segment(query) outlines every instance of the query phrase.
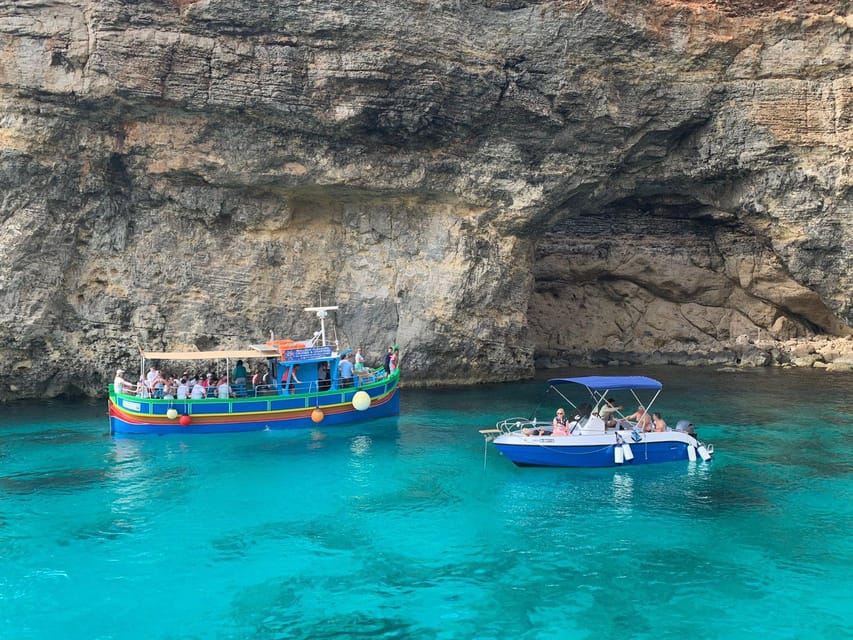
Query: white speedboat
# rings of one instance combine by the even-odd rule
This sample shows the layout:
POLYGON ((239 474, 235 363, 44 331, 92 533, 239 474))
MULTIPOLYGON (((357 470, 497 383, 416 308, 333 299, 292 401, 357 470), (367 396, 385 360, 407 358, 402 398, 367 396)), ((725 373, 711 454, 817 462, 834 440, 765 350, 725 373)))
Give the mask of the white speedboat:
POLYGON ((487 441, 492 441, 498 450, 518 466, 580 467, 613 467, 679 461, 711 461, 714 446, 702 443, 697 438, 691 422, 682 420, 662 431, 645 430, 641 425, 628 419, 622 410, 614 411, 607 421, 601 415, 611 393, 616 397, 630 397, 632 402, 624 406, 642 406, 649 416, 662 388, 661 382, 645 376, 588 376, 572 378, 554 378, 549 380, 549 391, 555 391, 570 409, 566 435, 554 433, 551 421, 528 418, 509 418, 499 421, 494 428, 481 430, 487 441), (586 390, 583 402, 572 401, 563 389, 586 390), (651 396, 646 401, 639 394, 651 396))

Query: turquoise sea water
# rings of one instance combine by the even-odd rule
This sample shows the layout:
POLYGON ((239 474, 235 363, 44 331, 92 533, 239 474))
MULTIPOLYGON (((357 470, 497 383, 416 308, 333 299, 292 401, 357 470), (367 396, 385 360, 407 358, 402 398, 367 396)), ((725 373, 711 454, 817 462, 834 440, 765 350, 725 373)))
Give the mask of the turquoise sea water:
MULTIPOLYGON (((760 370, 736 373, 664 368, 644 372, 665 382, 659 407, 668 420, 691 417, 702 439, 717 447, 713 463, 678 463, 614 469, 519 469, 484 444, 478 432, 503 417, 529 414, 543 397, 544 382, 437 390, 403 389, 401 417, 354 427, 228 435, 113 438, 108 435, 105 403, 3 407, 0 419, 0 638, 129 639, 332 638, 841 638, 853 636, 853 575, 853 376, 809 371, 760 370)), ((541 416, 549 418, 557 400, 547 396, 541 416)))

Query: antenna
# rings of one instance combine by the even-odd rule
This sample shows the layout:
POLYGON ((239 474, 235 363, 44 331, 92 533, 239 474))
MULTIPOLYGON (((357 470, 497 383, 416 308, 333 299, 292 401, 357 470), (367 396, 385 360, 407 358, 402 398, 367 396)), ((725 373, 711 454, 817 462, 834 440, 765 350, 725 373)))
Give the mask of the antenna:
POLYGON ((322 306, 318 307, 308 307, 304 308, 305 311, 316 312, 316 316, 320 319, 321 328, 320 333, 322 341, 321 346, 326 346, 325 322, 325 318, 328 317, 328 311, 338 310, 338 306, 322 306))

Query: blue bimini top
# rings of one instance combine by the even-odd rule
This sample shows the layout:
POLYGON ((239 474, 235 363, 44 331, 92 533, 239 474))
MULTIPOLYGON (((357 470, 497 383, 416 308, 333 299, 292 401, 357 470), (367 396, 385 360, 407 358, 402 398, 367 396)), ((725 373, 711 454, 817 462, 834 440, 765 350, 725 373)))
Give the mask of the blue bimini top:
POLYGON ((642 376, 585 376, 587 377, 565 378, 557 378, 549 379, 548 383, 552 385, 569 384, 578 384, 586 387, 592 391, 624 390, 631 389, 658 390, 662 388, 662 384, 658 381, 648 377, 642 376))

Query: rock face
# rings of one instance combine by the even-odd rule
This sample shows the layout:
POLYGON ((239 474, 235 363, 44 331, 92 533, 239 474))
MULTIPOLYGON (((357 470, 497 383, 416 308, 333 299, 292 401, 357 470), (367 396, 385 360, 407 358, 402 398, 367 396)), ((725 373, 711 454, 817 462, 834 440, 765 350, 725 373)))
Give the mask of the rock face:
POLYGON ((337 337, 379 359, 388 344, 400 344, 407 384, 507 380, 531 375, 534 365, 640 362, 842 365, 851 350, 847 336, 853 323, 853 179, 850 160, 853 143, 853 15, 848 1, 418 0, 410 3, 228 0, 0 0, 0 398, 103 393, 117 364, 133 369, 138 349, 240 347, 269 335, 301 337, 315 329, 303 306, 338 303, 337 337))

